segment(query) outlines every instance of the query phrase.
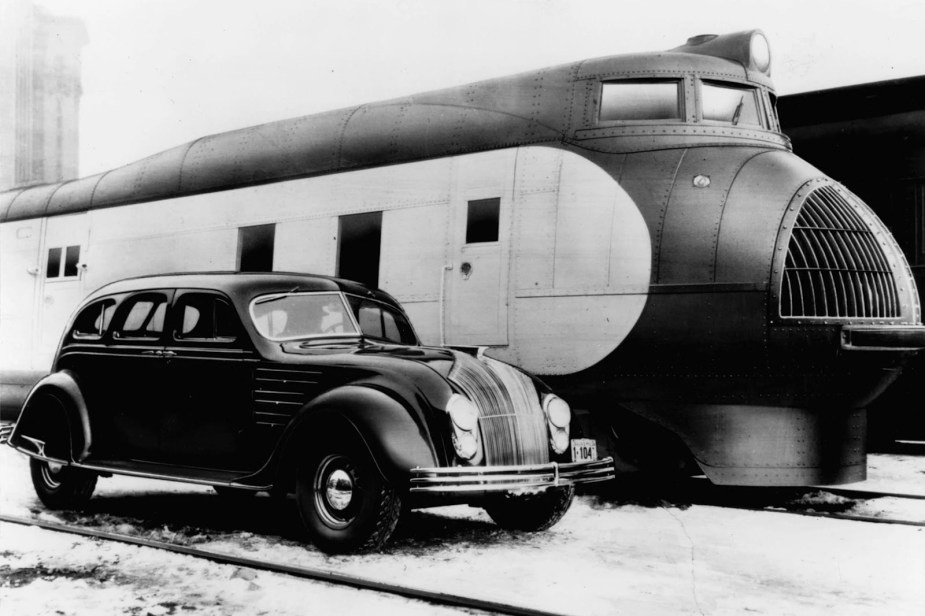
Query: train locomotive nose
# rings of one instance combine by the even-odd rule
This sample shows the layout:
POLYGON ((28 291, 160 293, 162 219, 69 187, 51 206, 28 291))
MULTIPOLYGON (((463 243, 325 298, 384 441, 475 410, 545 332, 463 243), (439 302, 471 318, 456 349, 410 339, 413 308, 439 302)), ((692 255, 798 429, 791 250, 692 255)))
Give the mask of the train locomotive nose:
POLYGON ((650 297, 638 328, 616 358, 629 399, 622 407, 675 434, 714 483, 745 485, 801 485, 864 480, 866 469, 866 406, 896 378, 905 363, 925 345, 925 331, 912 272, 894 239, 870 208, 851 192, 787 150, 755 150, 685 153, 677 176, 693 180, 675 183, 661 224, 650 297), (666 353, 666 340, 683 353, 666 353), (699 176, 710 177, 710 183, 696 181, 699 176), (719 158, 723 166, 708 166, 719 158))
POLYGON ((858 198, 843 187, 824 177, 805 183, 793 198, 784 215, 775 257, 771 290, 772 308, 777 307, 776 318, 799 324, 819 319, 859 319, 882 325, 898 320, 902 322, 919 322, 921 317, 914 278, 905 257, 892 236, 872 211, 858 198))

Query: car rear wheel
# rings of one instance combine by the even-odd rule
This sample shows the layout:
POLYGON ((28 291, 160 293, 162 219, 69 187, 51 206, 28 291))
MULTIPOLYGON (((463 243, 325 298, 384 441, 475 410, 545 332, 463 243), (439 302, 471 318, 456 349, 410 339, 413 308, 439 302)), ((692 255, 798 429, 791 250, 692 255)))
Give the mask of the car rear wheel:
POLYGON ((315 546, 328 553, 340 553, 375 550, 383 546, 395 529, 401 512, 401 500, 397 491, 381 476, 367 453, 359 447, 342 444, 330 446, 310 460, 300 472, 296 487, 296 498, 301 518, 315 546))
POLYGON ((92 472, 34 458, 30 458, 30 465, 31 477, 36 492, 39 498, 46 507, 53 509, 61 509, 76 508, 85 504, 91 498, 97 482, 97 475, 92 472))
POLYGON ((561 519, 570 507, 574 496, 574 489, 571 485, 557 488, 552 488, 540 493, 534 494, 513 495, 509 494, 492 498, 489 502, 484 504, 484 508, 489 515, 500 527, 510 530, 529 531, 533 532, 545 530, 551 527, 561 519))

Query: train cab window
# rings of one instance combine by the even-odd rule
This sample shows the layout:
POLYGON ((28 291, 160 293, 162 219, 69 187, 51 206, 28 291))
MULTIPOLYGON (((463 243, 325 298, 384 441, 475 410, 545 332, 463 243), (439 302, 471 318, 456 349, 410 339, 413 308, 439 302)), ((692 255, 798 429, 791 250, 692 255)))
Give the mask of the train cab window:
POLYGON ((48 258, 46 264, 46 278, 71 278, 79 276, 80 246, 78 245, 63 247, 50 248, 48 251, 48 258))
POLYGON ((71 333, 72 338, 82 340, 98 340, 105 334, 115 312, 116 301, 110 298, 92 304, 84 309, 75 320, 71 333))
POLYGON ((680 90, 680 80, 646 80, 644 81, 627 81, 606 83, 602 84, 601 102, 599 120, 604 121, 676 120, 682 117, 680 90))
POLYGON ((201 293, 189 293, 182 296, 176 305, 177 323, 174 335, 177 340, 187 340, 225 342, 230 342, 235 339, 239 331, 238 320, 229 302, 220 296, 201 293))
POLYGON ((163 331, 164 322, 167 304, 167 300, 165 296, 157 294, 147 294, 130 299, 128 303, 124 319, 113 335, 118 338, 153 339, 159 338, 163 331))
POLYGON ((500 211, 500 198, 492 198, 470 201, 468 202, 467 217, 466 244, 478 243, 495 242, 499 240, 500 211))
POLYGON ((703 121, 719 122, 744 126, 764 126, 761 116, 756 89, 725 84, 721 85, 704 81, 701 86, 701 103, 702 117, 703 121))

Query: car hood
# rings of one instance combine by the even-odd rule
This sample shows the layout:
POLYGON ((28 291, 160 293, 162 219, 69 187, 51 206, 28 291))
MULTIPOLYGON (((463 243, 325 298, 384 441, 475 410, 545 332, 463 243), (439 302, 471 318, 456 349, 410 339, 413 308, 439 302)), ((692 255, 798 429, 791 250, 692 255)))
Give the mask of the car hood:
POLYGON ((336 354, 347 354, 356 356, 377 357, 416 362, 426 364, 444 377, 448 376, 456 359, 453 351, 447 348, 399 345, 361 338, 339 339, 285 342, 280 345, 284 353, 292 355, 314 356, 336 354))

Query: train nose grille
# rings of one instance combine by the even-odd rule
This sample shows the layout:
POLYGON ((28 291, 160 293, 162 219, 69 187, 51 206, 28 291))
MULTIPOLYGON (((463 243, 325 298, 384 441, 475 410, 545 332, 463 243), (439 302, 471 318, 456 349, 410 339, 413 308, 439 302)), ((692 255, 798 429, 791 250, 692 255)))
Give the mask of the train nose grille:
POLYGON ((545 416, 540 406, 537 392, 531 379, 521 372, 506 364, 487 358, 477 359, 465 353, 455 352, 456 360, 449 376, 478 407, 480 416, 479 420, 486 465, 507 465, 540 464, 549 462, 548 437, 545 416))
POLYGON ((855 203, 834 186, 822 186, 812 191, 805 200, 794 223, 781 281, 780 317, 839 317, 888 318, 901 316, 901 308, 891 265, 878 238, 881 228, 861 204, 855 203))

